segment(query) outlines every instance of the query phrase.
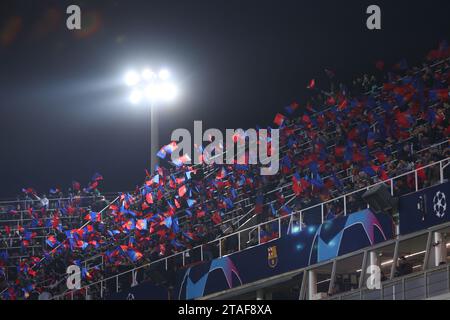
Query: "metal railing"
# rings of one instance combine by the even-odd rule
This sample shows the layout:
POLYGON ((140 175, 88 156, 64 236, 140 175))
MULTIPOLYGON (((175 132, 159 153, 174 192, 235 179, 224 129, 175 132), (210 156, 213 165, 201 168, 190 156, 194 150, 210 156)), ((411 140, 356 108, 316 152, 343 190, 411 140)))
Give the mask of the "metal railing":
MULTIPOLYGON (((450 58, 446 59, 440 60, 434 63, 429 66, 431 68, 433 68, 442 64, 449 60, 450 60, 450 58)), ((420 69, 416 72, 413 74, 417 74, 423 71, 427 71, 427 67, 425 67, 420 69)), ((330 110, 330 108, 327 108, 327 109, 317 112, 312 115, 313 116, 322 112, 324 112, 328 110, 330 110)), ((226 152, 226 151, 218 155, 216 156, 221 156, 227 153, 226 152)), ((183 218, 182 216, 180 219, 180 225, 182 224, 183 218)), ((377 89, 381 90, 383 87, 384 86, 379 86, 377 89)), ((303 145, 310 143, 310 141, 308 141, 302 144, 303 145)), ((292 124, 288 126, 288 128, 293 126, 293 124, 292 124)), ((374 92, 367 92, 365 94, 373 93, 374 92)), ((406 77, 403 77, 398 80, 400 80, 406 77)), ((282 148, 286 147, 287 146, 282 146, 282 148)), ((300 129, 295 129, 298 130, 302 130, 300 129)), ((215 169, 211 170, 214 171, 215 169)), ((382 113, 384 112, 383 110, 382 113)))
MULTIPOLYGON (((361 190, 359 190, 345 195, 311 207, 304 209, 299 212, 295 212, 289 217, 293 217, 293 215, 298 213, 300 216, 300 221, 303 221, 302 216, 305 213, 303 212, 320 206, 321 218, 322 223, 325 219, 325 210, 324 206, 334 201, 337 201, 343 199, 343 211, 345 216, 347 213, 347 201, 346 196, 350 196, 356 193, 361 190)), ((222 242, 231 237, 237 234, 240 234, 248 229, 227 236, 217 240, 219 241, 219 256, 222 256, 222 242)), ((260 237, 262 226, 274 222, 272 221, 261 224, 256 227, 258 231, 258 244, 262 243, 260 237)), ((419 186, 417 175, 417 170, 415 170, 415 189, 418 190, 419 186)), ((281 236, 281 221, 282 217, 277 219, 279 227, 278 230, 278 235, 281 236)), ((184 252, 190 252, 196 248, 184 251, 183 254, 183 267, 185 264, 185 257, 184 252)), ((432 67, 443 63, 447 60, 440 61, 432 65, 432 67)), ((389 179, 391 187, 391 191, 393 194, 393 180, 389 179)), ((239 240, 238 251, 242 250, 241 249, 241 245, 240 236, 238 236, 239 240)), ((287 202, 289 202, 295 199, 295 196, 291 196, 293 197, 287 202)), ((165 261, 167 267, 167 259, 171 257, 167 257, 165 261)), ((181 254, 180 253, 173 255, 173 256, 177 256, 181 254)), ((250 233, 254 231, 256 229, 252 229, 250 233)), ((203 261, 203 251, 201 254, 203 261)), ((405 174, 398 176, 401 177, 407 174, 405 174)), ((215 244, 215 241, 210 242, 215 244)), ((202 249, 203 245, 199 247, 202 249)), ((442 171, 442 165, 440 170, 442 171)), ((366 188, 360 189, 365 190, 366 188)), ((280 189, 283 190, 283 187, 280 189)), ((237 220, 240 221, 241 219, 237 220)))
MULTIPOLYGON (((407 234, 327 260, 302 268, 274 276, 266 287, 271 287, 295 276, 301 276, 293 286, 299 287, 299 299, 357 300, 362 299, 372 300, 387 299, 430 299, 437 297, 450 298, 448 294, 450 287, 448 268, 450 267, 448 253, 437 259, 431 252, 436 253, 435 246, 439 244, 432 241, 435 233, 448 234, 450 226, 450 221, 439 225, 407 234), (367 289, 368 281, 373 274, 369 267, 372 262, 380 266, 381 276, 385 278, 380 284, 380 289, 367 289), (400 257, 408 258, 409 262, 417 264, 409 271, 398 269, 400 257), (345 283, 342 276, 350 277, 354 275, 354 282, 347 282, 347 286, 342 287, 345 283), (315 273, 314 280, 310 281, 310 272, 315 273), (373 254, 377 257, 375 262, 369 258, 373 254), (310 285, 314 286, 311 291, 310 285)), ((248 293, 252 283, 244 286, 210 294, 201 298, 202 300, 215 299, 235 299, 244 293, 248 293)), ((450 242, 443 241, 446 247, 450 247, 450 242)), ((261 284, 262 279, 253 284, 261 284)))
POLYGON ((349 292, 333 297, 327 298, 330 300, 422 300, 431 298, 450 293, 450 265, 447 264, 424 271, 418 272, 381 283, 381 288, 376 290, 360 289, 349 292))
MULTIPOLYGON (((115 280, 116 284, 115 292, 120 292, 119 277, 131 276, 135 273, 156 264, 163 264, 165 269, 168 270, 170 264, 179 262, 179 267, 184 267, 192 263, 205 261, 205 255, 207 255, 209 260, 225 256, 229 254, 249 249, 274 240, 279 239, 282 235, 282 226, 288 226, 291 218, 295 218, 300 221, 305 221, 305 217, 311 209, 319 208, 321 222, 325 222, 325 209, 326 205, 341 199, 347 204, 349 197, 355 194, 366 191, 375 186, 382 184, 389 184, 391 192, 394 196, 394 183, 397 179, 401 179, 413 175, 414 186, 412 192, 431 186, 421 184, 417 178, 419 170, 425 170, 434 167, 439 169, 439 178, 433 184, 444 183, 444 169, 449 164, 450 158, 445 159, 405 173, 389 179, 352 192, 328 201, 311 206, 283 217, 279 217, 271 221, 265 222, 257 225, 231 234, 198 246, 149 263, 135 268, 131 270, 106 278, 84 286, 80 290, 84 291, 87 295, 90 287, 99 286, 103 288, 106 281, 115 280), (224 252, 223 244, 232 237, 236 237, 236 241, 237 245, 235 250, 228 250, 224 252), (261 231, 269 228, 276 228, 271 237, 265 239, 261 237, 261 231), (252 243, 242 241, 246 239, 251 240, 249 234, 256 229, 258 230, 257 240, 252 243), (200 258, 198 261, 186 261, 188 257, 192 257, 197 250, 200 258), (216 246, 218 250, 210 250, 216 246)), ((57 299, 74 296, 76 289, 55 297, 57 299)), ((342 214, 346 215, 350 213, 346 209, 342 214)), ((366 208, 370 208, 367 204, 366 208)), ((300 231, 302 227, 300 224, 300 231)))

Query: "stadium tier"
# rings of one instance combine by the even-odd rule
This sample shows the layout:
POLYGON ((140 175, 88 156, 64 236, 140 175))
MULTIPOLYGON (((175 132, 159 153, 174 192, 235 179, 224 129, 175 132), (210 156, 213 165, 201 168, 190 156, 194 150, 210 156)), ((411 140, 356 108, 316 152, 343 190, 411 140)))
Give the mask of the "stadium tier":
MULTIPOLYGON (((75 182, 67 196, 59 190, 51 190, 51 197, 41 196, 33 189, 25 189, 19 199, 0 203, 0 290, 2 299, 37 299, 44 296, 60 299, 90 299, 111 298, 128 292, 130 288, 148 285, 153 298, 194 299, 241 287, 269 278, 276 265, 286 265, 278 274, 288 273, 322 263, 329 269, 329 261, 353 254, 364 263, 369 259, 378 260, 363 249, 391 241, 399 246, 401 237, 421 229, 402 230, 401 221, 409 219, 402 209, 405 197, 429 192, 438 186, 443 187, 444 198, 437 197, 432 210, 443 210, 448 177, 450 120, 449 108, 450 50, 442 45, 428 56, 421 67, 409 67, 403 64, 377 81, 374 76, 357 79, 350 88, 342 85, 327 92, 316 89, 313 82, 308 86, 318 94, 301 107, 295 102, 276 115, 274 122, 280 130, 280 169, 278 174, 271 176, 260 175, 258 165, 187 165, 163 159, 166 163, 147 175, 142 186, 134 191, 115 194, 101 194, 99 190, 103 177, 97 173, 85 189, 75 182), (227 287, 202 289, 192 274, 203 268, 209 269, 205 279, 217 268, 224 270, 227 287), (366 194, 378 186, 386 186, 389 196, 399 201, 399 205, 378 211, 366 194), (68 289, 66 268, 74 264, 81 268, 82 289, 68 289), (252 259, 267 259, 269 271, 248 276, 242 263, 251 263, 252 259), (296 249, 309 254, 293 263, 283 248, 294 244, 296 249), (327 228, 340 231, 335 250, 330 248, 327 239, 327 228), (363 225, 363 229, 354 230, 349 227, 355 224, 363 225), (349 242, 348 232, 354 236, 349 242)), ((344 273, 335 269, 338 262, 333 262, 330 271, 332 281, 325 281, 327 295, 345 292, 344 273), (342 275, 342 286, 337 292, 336 275, 342 275)), ((321 269, 307 277, 316 279, 314 288, 309 284, 309 298, 317 297, 321 280, 313 277, 328 273, 321 269)), ((171 143, 163 148, 162 159, 176 147, 171 143)), ((397 275, 391 261, 388 272, 390 281, 397 275)), ((363 283, 361 269, 352 283, 363 283)), ((306 297, 305 287, 301 286, 299 296, 306 297)))

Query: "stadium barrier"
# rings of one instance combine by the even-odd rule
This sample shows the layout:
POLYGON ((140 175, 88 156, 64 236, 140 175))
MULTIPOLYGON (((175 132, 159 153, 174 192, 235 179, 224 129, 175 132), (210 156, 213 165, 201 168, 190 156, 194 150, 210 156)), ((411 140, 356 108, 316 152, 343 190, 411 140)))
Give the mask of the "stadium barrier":
POLYGON ((437 299, 441 296, 446 295, 444 299, 448 300, 450 296, 445 294, 450 293, 449 285, 450 281, 450 265, 444 265, 439 267, 405 276, 401 278, 390 281, 384 282, 381 285, 381 289, 377 290, 362 289, 355 292, 347 293, 333 297, 327 298, 330 300, 410 300, 437 299))
POLYGON ((399 236, 393 239, 369 246, 308 267, 242 286, 203 296, 201 300, 216 299, 237 299, 251 292, 261 291, 266 292, 276 291, 281 284, 286 285, 286 281, 290 282, 291 289, 295 287, 298 294, 295 299, 305 300, 330 299, 337 300, 372 299, 417 299, 440 298, 449 299, 450 284, 447 271, 450 265, 448 250, 450 243, 447 238, 441 238, 441 242, 435 242, 436 236, 447 235, 450 231, 450 221, 439 225, 412 233, 399 236), (379 268, 380 282, 378 286, 373 286, 373 267, 375 263, 379 268), (402 261, 407 261, 409 268, 401 268, 402 261))
MULTIPOLYGON (((348 214, 347 206, 348 204, 348 199, 356 195, 360 195, 376 185, 386 183, 390 187, 391 195, 396 196, 403 195, 394 193, 394 182, 411 177, 414 184, 413 188, 408 192, 414 192, 424 187, 420 182, 418 176, 418 172, 424 169, 426 174, 430 168, 435 168, 439 172, 437 181, 431 180, 433 184, 444 183, 444 171, 450 162, 450 157, 446 159, 433 163, 386 180, 336 198, 290 214, 284 217, 280 217, 271 221, 260 224, 258 226, 245 229, 188 250, 168 256, 125 272, 112 276, 82 287, 82 290, 87 294, 91 286, 101 286, 101 297, 103 297, 103 287, 106 281, 115 280, 116 284, 116 292, 120 291, 119 282, 119 278, 126 275, 130 276, 137 271, 155 264, 162 264, 165 270, 169 270, 169 265, 177 265, 180 267, 187 267, 187 261, 186 257, 190 257, 192 253, 199 252, 193 256, 199 256, 198 262, 204 262, 207 255, 208 260, 224 256, 223 247, 225 240, 234 237, 241 239, 242 235, 248 242, 237 240, 237 250, 232 252, 238 252, 247 249, 252 248, 277 239, 282 236, 282 226, 291 223, 290 219, 294 219, 304 222, 305 215, 310 214, 312 209, 319 213, 320 223, 325 222, 325 205, 338 200, 342 200, 344 217, 348 214), (272 239, 263 239, 261 236, 261 230, 265 227, 269 228, 269 224, 277 226, 277 229, 272 239), (250 238, 249 233, 253 232, 256 229, 259 236, 255 239, 250 238), (213 250, 208 249, 213 248, 213 250)), ((76 292, 72 290, 59 296, 54 298, 72 297, 76 292)), ((304 226, 300 223, 300 230, 304 226)), ((367 203, 366 208, 370 208, 367 203)))

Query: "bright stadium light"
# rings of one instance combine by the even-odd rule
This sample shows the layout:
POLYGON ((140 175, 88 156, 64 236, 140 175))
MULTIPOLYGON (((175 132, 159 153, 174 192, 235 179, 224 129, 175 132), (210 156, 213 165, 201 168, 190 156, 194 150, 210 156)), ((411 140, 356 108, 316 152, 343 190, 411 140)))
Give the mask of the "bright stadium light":
POLYGON ((125 81, 126 85, 136 90, 140 90, 140 93, 133 91, 131 98, 132 103, 135 104, 146 101, 151 104, 162 101, 169 102, 173 101, 176 97, 178 93, 178 87, 172 82, 167 81, 171 78, 170 72, 166 69, 162 69, 156 74, 149 68, 145 68, 139 73, 135 71, 130 71, 125 74, 125 81))
POLYGON ((171 101, 176 98, 177 93, 177 89, 175 85, 172 83, 166 83, 161 85, 161 98, 167 101, 171 101))
POLYGON ((148 103, 150 110, 151 144, 150 142, 151 152, 151 168, 153 169, 158 162, 158 158, 156 156, 158 145, 158 125, 156 109, 155 105, 160 102, 171 102, 175 100, 178 95, 178 88, 172 80, 168 81, 173 77, 168 70, 164 68, 155 73, 151 68, 146 67, 138 72, 133 70, 129 71, 125 74, 125 84, 132 89, 129 99, 132 104, 136 105, 144 103, 148 103))
POLYGON ((133 104, 137 104, 141 102, 142 98, 142 92, 140 90, 136 89, 134 90, 133 90, 130 96, 130 102, 133 104))
POLYGON ((148 100, 153 101, 159 100, 160 90, 160 86, 156 84, 149 84, 145 89, 145 93, 148 100))
POLYGON ((169 79, 170 78, 170 74, 168 70, 167 69, 164 69, 160 70, 159 74, 159 78, 164 81, 169 79))
POLYGON ((143 80, 148 81, 152 80, 155 76, 154 72, 151 69, 147 68, 142 71, 142 76, 143 80))
POLYGON ((138 73, 134 71, 130 71, 126 73, 125 78, 125 82, 129 87, 137 85, 140 81, 140 77, 138 73))

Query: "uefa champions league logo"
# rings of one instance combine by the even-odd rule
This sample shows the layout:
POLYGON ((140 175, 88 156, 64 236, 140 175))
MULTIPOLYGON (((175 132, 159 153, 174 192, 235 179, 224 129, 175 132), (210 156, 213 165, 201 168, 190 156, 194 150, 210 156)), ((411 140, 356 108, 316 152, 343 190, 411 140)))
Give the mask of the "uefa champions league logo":
POLYGON ((443 218, 446 212, 446 197, 444 193, 440 191, 438 191, 435 195, 433 199, 433 210, 437 217, 442 218, 443 218))

